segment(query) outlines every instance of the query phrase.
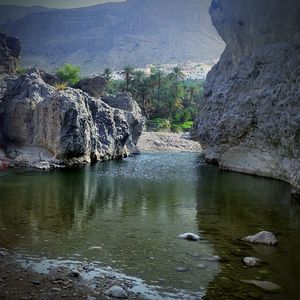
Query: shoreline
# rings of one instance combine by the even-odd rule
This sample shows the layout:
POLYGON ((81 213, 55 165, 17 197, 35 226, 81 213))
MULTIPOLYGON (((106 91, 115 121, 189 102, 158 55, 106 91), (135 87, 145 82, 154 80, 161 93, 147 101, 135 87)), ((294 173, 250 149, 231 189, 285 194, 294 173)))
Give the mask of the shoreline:
POLYGON ((146 152, 187 152, 202 153, 202 148, 199 142, 192 140, 189 133, 180 133, 158 132, 148 132, 144 131, 140 137, 137 145, 141 153, 146 152))

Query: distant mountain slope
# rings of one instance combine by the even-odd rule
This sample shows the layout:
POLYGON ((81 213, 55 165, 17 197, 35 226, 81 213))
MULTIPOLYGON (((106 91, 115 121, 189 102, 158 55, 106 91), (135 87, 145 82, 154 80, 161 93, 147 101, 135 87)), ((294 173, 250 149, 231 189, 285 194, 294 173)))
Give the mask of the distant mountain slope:
POLYGON ((222 53, 224 45, 213 26, 208 11, 210 0, 128 0, 127 2, 103 4, 85 8, 63 10, 47 11, 28 15, 21 19, 6 23, 1 30, 20 38, 23 46, 23 64, 28 65, 37 65, 50 70, 67 61, 81 66, 85 73, 97 73, 107 66, 118 69, 127 64, 142 66, 153 63, 174 63, 187 60, 204 61, 215 59, 222 53))
POLYGON ((48 10, 50 9, 42 6, 24 7, 25 6, 10 5, 0 5, 0 26, 1 26, 10 20, 16 20, 22 18, 31 13, 34 13, 48 10))

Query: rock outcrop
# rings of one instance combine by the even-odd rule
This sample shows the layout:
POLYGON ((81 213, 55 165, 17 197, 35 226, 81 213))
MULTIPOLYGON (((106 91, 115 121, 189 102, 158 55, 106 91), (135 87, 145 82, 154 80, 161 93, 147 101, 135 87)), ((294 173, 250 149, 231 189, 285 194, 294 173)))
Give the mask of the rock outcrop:
POLYGON ((107 83, 104 77, 100 76, 96 76, 94 77, 90 77, 81 79, 76 85, 75 87, 80 89, 92 96, 97 98, 105 95, 106 94, 105 89, 107 85, 107 83))
POLYGON ((18 164, 45 169, 62 166, 71 166, 84 163, 123 157, 132 152, 137 152, 135 143, 142 131, 144 119, 138 106, 129 96, 124 101, 131 101, 135 107, 132 111, 111 107, 99 98, 97 99, 78 89, 68 88, 64 90, 57 90, 52 86, 45 83, 38 72, 33 71, 18 77, 6 77, 6 89, 0 103, 0 132, 2 136, 2 148, 10 165, 18 164))
POLYGON ((213 23, 226 44, 226 48, 219 62, 208 75, 205 90, 205 99, 200 111, 198 123, 198 135, 205 152, 206 160, 218 163, 221 168, 280 179, 292 184, 295 195, 299 195, 300 187, 300 17, 300 2, 296 0, 256 0, 248 1, 222 0, 213 0, 210 9, 213 23))
POLYGON ((7 34, 0 33, 0 74, 4 74, 13 75, 15 74, 18 66, 21 52, 21 45, 20 41, 16 38, 9 36, 5 35, 7 34))

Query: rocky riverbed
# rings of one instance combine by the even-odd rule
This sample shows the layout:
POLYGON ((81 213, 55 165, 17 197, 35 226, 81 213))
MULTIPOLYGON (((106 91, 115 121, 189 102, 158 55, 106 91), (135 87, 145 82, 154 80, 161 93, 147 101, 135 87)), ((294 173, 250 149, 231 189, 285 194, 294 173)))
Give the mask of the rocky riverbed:
POLYGON ((142 299, 142 296, 128 291, 132 286, 130 282, 118 279, 113 275, 104 275, 102 274, 90 281, 86 280, 85 275, 91 270, 91 266, 82 264, 78 265, 78 269, 72 269, 68 264, 60 264, 53 268, 48 268, 47 274, 42 272, 37 272, 29 266, 32 264, 27 260, 20 258, 18 254, 10 253, 2 249, 0 252, 0 299, 10 300, 21 299, 27 300, 44 299, 54 300, 61 299, 70 299, 77 300, 81 299, 94 300, 117 298, 121 298, 121 291, 123 291, 123 298, 132 299, 142 299))
POLYGON ((202 147, 198 142, 191 140, 189 133, 180 133, 158 132, 143 132, 137 144, 141 152, 202 152, 202 147))

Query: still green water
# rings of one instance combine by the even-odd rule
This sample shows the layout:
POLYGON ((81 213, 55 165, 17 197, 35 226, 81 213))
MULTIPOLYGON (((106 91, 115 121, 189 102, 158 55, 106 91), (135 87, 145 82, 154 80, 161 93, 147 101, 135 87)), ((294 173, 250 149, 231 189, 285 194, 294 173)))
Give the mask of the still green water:
POLYGON ((0 175, 0 246, 12 250, 36 261, 40 259, 96 262, 103 268, 110 266, 113 271, 143 279, 146 284, 175 295, 185 295, 187 299, 200 298, 204 290, 211 299, 300 299, 300 205, 291 200, 289 186, 279 181, 221 171, 217 167, 206 164, 197 154, 185 153, 153 153, 129 158, 121 161, 111 161, 79 169, 49 172, 9 171, 0 175), (270 230, 278 236, 279 243, 278 247, 254 246, 239 242, 237 238, 256 233, 261 230, 270 230), (283 289, 282 293, 269 295, 255 287, 239 282, 242 278, 268 280, 279 284, 283 289), (264 264, 257 268, 245 268, 241 262, 243 256, 255 256, 263 260, 264 264), (186 232, 194 232, 203 238, 197 243, 178 239, 177 235, 186 232), (225 259, 220 262, 210 260, 215 254, 225 259))

